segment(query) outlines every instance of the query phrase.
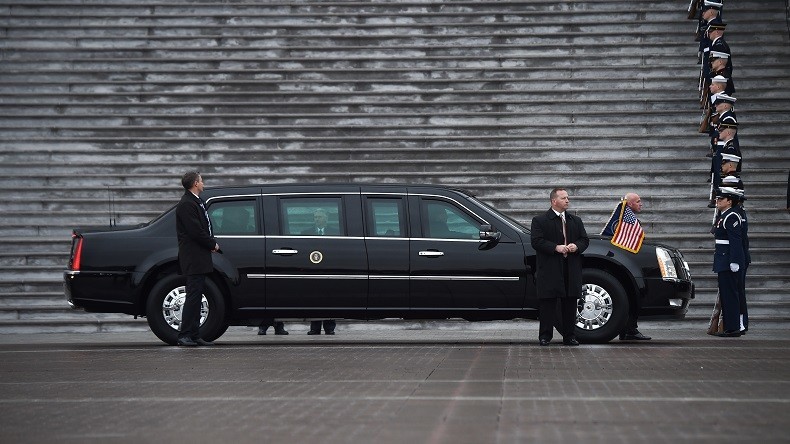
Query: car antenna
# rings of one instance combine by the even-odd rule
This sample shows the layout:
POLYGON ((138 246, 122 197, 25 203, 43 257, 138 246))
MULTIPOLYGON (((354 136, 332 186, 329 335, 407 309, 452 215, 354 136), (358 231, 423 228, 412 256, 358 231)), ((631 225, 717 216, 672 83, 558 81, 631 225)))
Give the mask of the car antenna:
POLYGON ((115 210, 114 195, 109 185, 107 186, 108 194, 108 202, 109 220, 109 224, 111 228, 116 226, 116 219, 117 215, 114 215, 115 210))

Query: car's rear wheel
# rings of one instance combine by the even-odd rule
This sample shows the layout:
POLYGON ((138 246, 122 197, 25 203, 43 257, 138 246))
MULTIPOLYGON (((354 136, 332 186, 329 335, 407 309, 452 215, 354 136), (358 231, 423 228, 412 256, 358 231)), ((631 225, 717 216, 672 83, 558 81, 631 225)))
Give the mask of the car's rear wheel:
POLYGON ((603 343, 612 340, 624 327, 628 317, 629 303, 626 293, 619 281, 610 274, 600 270, 592 269, 583 269, 583 287, 582 296, 578 301, 575 333, 578 340, 585 343, 603 343))
MULTIPOLYGON (((186 294, 185 287, 186 276, 170 275, 158 281, 150 292, 146 309, 148 323, 153 333, 164 342, 174 346, 177 342, 183 307, 186 294)), ((200 326, 200 335, 204 340, 212 341, 221 336, 227 330, 228 325, 225 319, 225 302, 219 289, 213 281, 207 278, 201 305, 200 326)))

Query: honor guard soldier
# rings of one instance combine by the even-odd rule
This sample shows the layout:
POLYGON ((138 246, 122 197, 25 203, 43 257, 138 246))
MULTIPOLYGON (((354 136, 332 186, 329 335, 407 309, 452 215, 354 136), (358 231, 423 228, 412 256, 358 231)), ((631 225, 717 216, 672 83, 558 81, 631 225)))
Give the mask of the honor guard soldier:
POLYGON ((733 68, 731 52, 730 48, 724 38, 725 29, 727 25, 719 17, 710 21, 708 25, 708 37, 711 41, 710 48, 709 46, 711 52, 715 51, 716 52, 728 54, 730 56, 727 60, 726 67, 731 74, 733 68))
POLYGON ((733 82, 731 69, 727 68, 727 63, 730 57, 730 55, 726 53, 715 51, 710 51, 710 62, 711 66, 710 73, 710 78, 721 76, 727 79, 727 83, 724 90, 724 93, 731 95, 735 93, 734 80, 733 82))
MULTIPOLYGON (((736 174, 740 173, 741 167, 741 151, 733 141, 735 140, 731 139, 720 143, 723 143, 713 156, 713 160, 711 166, 713 170, 711 174, 711 195, 721 184, 722 171, 724 164, 724 159, 728 159, 728 169, 727 174, 736 174), (734 168, 731 172, 729 169, 730 166, 734 168), (738 160, 733 163, 734 159, 738 160)), ((712 201, 707 208, 716 208, 716 202, 712 201)), ((724 134, 727 136, 729 131, 725 130, 724 134)))
POLYGON ((743 248, 742 231, 742 219, 733 207, 743 194, 740 190, 729 187, 720 187, 717 191, 716 204, 719 214, 716 219, 712 230, 715 240, 715 250, 712 270, 718 274, 718 284, 719 296, 724 323, 724 330, 714 335, 723 337, 736 337, 741 336, 740 321, 740 313, 741 271, 745 266, 745 256, 743 248))
MULTIPOLYGON (((733 210, 740 216, 742 229, 741 236, 744 253, 744 265, 740 271, 740 284, 741 286, 739 294, 740 322, 740 331, 742 334, 748 331, 748 311, 746 299, 746 272, 751 262, 748 232, 748 218, 747 213, 743 205, 746 199, 744 187, 740 178, 734 175, 725 175, 722 181, 722 186, 736 189, 742 193, 737 203, 733 203, 733 210)), ((724 163, 723 165, 723 174, 724 172, 724 163)))

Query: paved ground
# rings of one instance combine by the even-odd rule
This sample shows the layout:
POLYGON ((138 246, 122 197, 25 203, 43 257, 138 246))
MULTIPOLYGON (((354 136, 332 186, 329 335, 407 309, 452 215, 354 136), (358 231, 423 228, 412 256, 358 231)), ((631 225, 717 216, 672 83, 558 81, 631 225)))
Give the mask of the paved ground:
POLYGON ((0 336, 0 442, 203 442, 438 443, 599 442, 790 442, 790 332, 779 329, 760 329, 755 325, 746 337, 731 339, 709 337, 699 328, 679 328, 671 323, 643 323, 641 330, 654 336, 653 341, 574 347, 536 345, 536 322, 527 322, 524 327, 499 330, 426 330, 339 328, 337 336, 305 336, 306 325, 291 325, 292 335, 257 337, 252 329, 233 328, 211 348, 186 349, 164 346, 150 332, 11 335, 0 336))

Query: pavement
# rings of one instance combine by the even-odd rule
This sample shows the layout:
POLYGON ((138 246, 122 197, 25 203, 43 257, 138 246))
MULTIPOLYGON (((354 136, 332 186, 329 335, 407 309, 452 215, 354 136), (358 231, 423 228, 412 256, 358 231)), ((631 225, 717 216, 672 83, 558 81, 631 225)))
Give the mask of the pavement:
POLYGON ((537 321, 489 326, 485 323, 456 328, 451 324, 402 324, 398 327, 365 329, 365 323, 339 324, 336 336, 306 336, 306 323, 286 324, 289 336, 258 336, 253 328, 233 327, 211 347, 183 348, 166 346, 148 331, 98 333, 8 334, 0 336, 0 442, 46 442, 51 443, 130 442, 214 443, 218 442, 425 443, 616 442, 790 442, 790 330, 753 324, 748 334, 737 339, 706 336, 704 326, 667 322, 640 322, 640 329, 654 338, 650 341, 613 341, 609 344, 569 347, 553 343, 548 347, 537 346, 537 321))

